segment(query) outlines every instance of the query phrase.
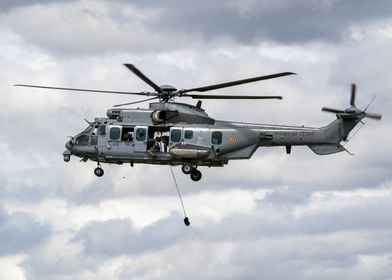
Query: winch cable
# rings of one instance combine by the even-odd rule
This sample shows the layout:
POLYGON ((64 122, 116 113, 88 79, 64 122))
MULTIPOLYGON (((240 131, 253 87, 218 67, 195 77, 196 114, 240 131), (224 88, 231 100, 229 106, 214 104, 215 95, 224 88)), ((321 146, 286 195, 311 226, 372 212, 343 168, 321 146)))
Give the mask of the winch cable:
POLYGON ((184 216, 184 224, 187 226, 191 225, 190 224, 189 218, 187 217, 183 201, 178 184, 174 174, 173 170, 171 166, 169 166, 175 185, 177 191, 181 204, 184 216))

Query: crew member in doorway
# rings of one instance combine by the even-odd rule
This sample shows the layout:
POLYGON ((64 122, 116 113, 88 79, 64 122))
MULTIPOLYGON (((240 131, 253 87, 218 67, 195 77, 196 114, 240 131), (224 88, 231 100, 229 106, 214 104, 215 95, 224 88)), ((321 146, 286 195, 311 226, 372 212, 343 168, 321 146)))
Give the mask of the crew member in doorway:
POLYGON ((149 155, 154 157, 154 155, 155 157, 157 152, 160 152, 160 145, 161 139, 160 137, 156 137, 154 143, 148 151, 148 153, 149 155))
POLYGON ((131 142, 133 142, 133 133, 132 132, 128 132, 126 136, 126 141, 131 142))

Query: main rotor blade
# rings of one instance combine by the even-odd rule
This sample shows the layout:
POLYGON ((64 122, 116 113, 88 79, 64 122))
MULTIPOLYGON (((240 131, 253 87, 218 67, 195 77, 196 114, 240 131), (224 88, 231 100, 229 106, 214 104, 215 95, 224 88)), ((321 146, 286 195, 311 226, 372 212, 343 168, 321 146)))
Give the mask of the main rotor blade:
POLYGON ((202 95, 191 94, 187 95, 182 95, 185 97, 190 97, 194 99, 282 99, 282 96, 247 96, 229 95, 202 95))
POLYGON ((336 113, 345 113, 345 111, 332 108, 324 107, 320 110, 327 112, 336 113))
POLYGON ((179 92, 183 93, 188 92, 195 91, 200 92, 204 92, 212 90, 214 90, 222 88, 230 87, 242 84, 254 82, 262 80, 264 80, 276 78, 289 75, 294 75, 297 73, 289 72, 281 72, 283 73, 278 73, 264 76, 260 76, 252 78, 245 79, 228 82, 201 87, 194 88, 181 90, 179 92))
POLYGON ((153 97, 151 98, 145 99, 132 102, 131 102, 120 104, 113 105, 113 107, 118 107, 127 105, 131 105, 141 103, 152 100, 160 98, 158 97, 153 97))
POLYGON ((355 107, 356 91, 356 84, 352 83, 351 86, 351 92, 350 105, 355 107))
POLYGON ((102 90, 94 89, 90 89, 70 88, 61 87, 43 86, 35 85, 23 84, 15 84, 14 86, 26 87, 35 88, 45 89, 62 90, 72 91, 89 92, 103 93, 118 94, 124 94, 139 95, 148 96, 152 95, 156 95, 156 93, 144 92, 135 92, 115 91, 102 90))
POLYGON ((377 120, 381 120, 382 119, 382 115, 380 114, 366 113, 365 117, 377 120))
POLYGON ((146 76, 138 69, 132 64, 124 64, 124 66, 125 66, 141 79, 153 88, 156 92, 161 93, 163 92, 161 88, 152 81, 146 76))

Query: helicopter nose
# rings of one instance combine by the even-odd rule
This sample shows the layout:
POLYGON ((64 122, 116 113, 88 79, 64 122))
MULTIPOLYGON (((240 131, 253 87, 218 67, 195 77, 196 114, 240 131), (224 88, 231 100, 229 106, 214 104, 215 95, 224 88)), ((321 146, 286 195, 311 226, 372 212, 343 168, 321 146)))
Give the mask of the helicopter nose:
POLYGON ((72 140, 70 140, 66 142, 65 147, 70 151, 72 151, 73 146, 74 146, 72 142, 72 140))

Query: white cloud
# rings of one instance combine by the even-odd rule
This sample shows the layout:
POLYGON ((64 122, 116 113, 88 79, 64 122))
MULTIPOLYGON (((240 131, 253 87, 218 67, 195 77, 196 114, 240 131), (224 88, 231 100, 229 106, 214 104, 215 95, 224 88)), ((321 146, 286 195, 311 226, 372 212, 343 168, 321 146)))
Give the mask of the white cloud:
POLYGON ((9 257, 1 257, 0 260, 0 264, 1 268, 0 273, 0 278, 2 279, 17 280, 24 280, 26 279, 24 271, 20 266, 21 262, 26 258, 22 255, 15 255, 17 256, 9 257))

